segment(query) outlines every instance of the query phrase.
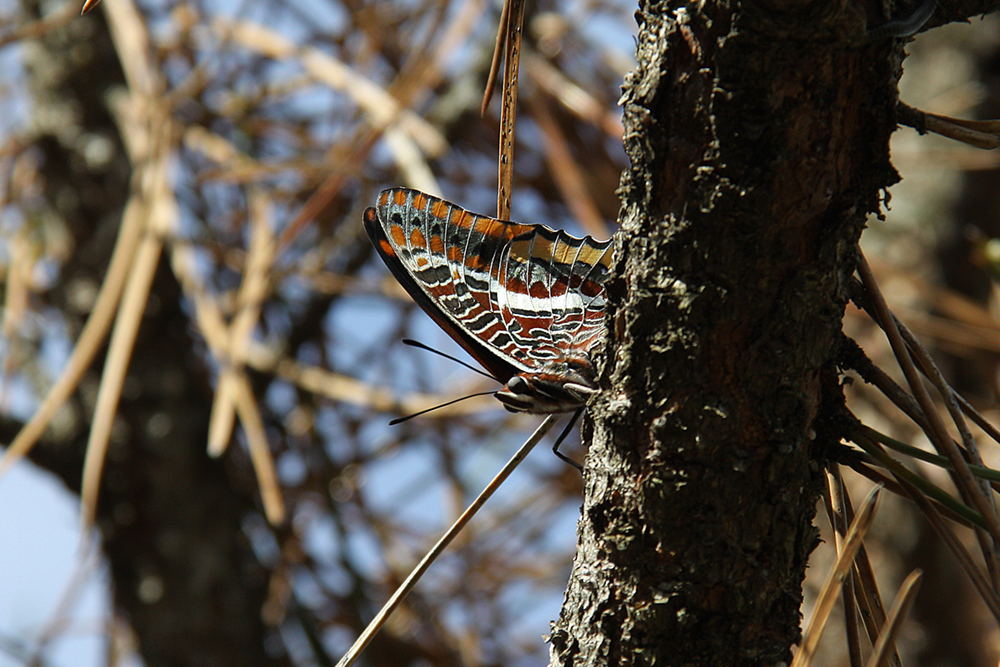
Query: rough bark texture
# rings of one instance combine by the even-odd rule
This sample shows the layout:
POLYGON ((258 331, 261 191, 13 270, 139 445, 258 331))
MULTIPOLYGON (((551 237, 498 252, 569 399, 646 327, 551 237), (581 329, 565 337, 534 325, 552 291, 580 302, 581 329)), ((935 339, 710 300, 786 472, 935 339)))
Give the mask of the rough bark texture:
MULTIPOLYGON (((605 393, 592 409, 593 429, 577 555, 561 618, 553 627, 551 661, 559 665, 771 665, 790 661, 790 648, 800 637, 801 584, 809 554, 818 540, 812 522, 819 491, 818 446, 840 437, 824 426, 824 416, 842 400, 833 363, 846 298, 845 280, 853 271, 856 244, 868 213, 878 210, 880 192, 898 180, 887 151, 894 128, 901 41, 865 42, 865 18, 853 2, 787 2, 747 3, 642 2, 639 9, 638 67, 625 83, 626 148, 633 166, 622 178, 622 221, 609 314, 611 337, 603 368, 605 393)), ((871 2, 868 25, 886 20, 871 2)))
MULTIPOLYGON (((131 621, 145 666, 281 664, 265 649, 268 633, 261 615, 270 577, 255 557, 241 523, 255 509, 253 478, 241 482, 204 452, 212 391, 182 306, 180 290, 170 271, 161 265, 132 358, 105 469, 97 520, 113 580, 115 607, 131 621)), ((96 288, 103 279, 129 186, 130 170, 107 106, 109 91, 124 84, 122 73, 107 31, 98 11, 44 37, 27 60, 36 121, 36 147, 44 163, 45 197, 73 236, 73 259, 62 267, 62 280, 46 295, 52 305, 68 316, 79 311, 79 293, 96 288), (96 165, 87 152, 95 141, 107 142, 107 159, 96 165)), ((86 377, 72 410, 76 419, 68 419, 31 453, 34 462, 58 475, 70 489, 78 492, 92 406, 101 368, 97 367, 86 377)), ((9 442, 21 424, 2 423, 3 442, 9 442)), ((37 13, 37 6, 26 2, 25 11, 37 13)))

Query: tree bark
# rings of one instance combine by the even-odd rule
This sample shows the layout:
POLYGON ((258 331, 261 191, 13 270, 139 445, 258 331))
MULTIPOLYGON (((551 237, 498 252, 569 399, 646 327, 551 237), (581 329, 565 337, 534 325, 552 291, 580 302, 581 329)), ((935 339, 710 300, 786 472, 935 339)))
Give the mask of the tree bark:
MULTIPOLYGON (((841 438, 824 420, 843 402, 834 361, 857 243, 869 213, 878 213, 881 192, 899 179, 889 160, 888 141, 894 129, 903 40, 866 41, 865 27, 886 21, 877 3, 866 3, 867 17, 852 3, 774 1, 753 3, 640 2, 637 66, 623 89, 625 144, 632 166, 621 178, 621 226, 609 296, 609 340, 601 368, 604 391, 591 408, 592 434, 577 552, 562 613, 551 634, 552 665, 769 665, 789 662, 800 633, 801 582, 817 533, 812 523, 819 492, 822 447, 841 438)), ((958 10, 949 3, 948 21, 988 9, 973 2, 958 10)))

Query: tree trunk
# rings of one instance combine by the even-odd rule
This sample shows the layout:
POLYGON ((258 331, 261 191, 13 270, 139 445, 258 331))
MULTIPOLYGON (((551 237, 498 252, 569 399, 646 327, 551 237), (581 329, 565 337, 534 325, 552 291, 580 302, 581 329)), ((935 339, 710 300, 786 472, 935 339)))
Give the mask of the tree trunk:
MULTIPOLYGON (((128 617, 146 666, 203 665, 271 665, 283 663, 266 651, 268 632, 261 613, 271 576, 257 560, 241 524, 255 509, 253 478, 236 483, 221 461, 210 460, 205 450, 212 389, 191 335, 192 327, 182 305, 180 288, 165 263, 161 266, 131 360, 126 392, 120 403, 101 487, 97 521, 112 578, 116 608, 128 617)), ((102 282, 129 187, 130 169, 106 103, 110 90, 125 83, 108 31, 97 11, 43 37, 27 59, 36 120, 36 142, 45 181, 45 199, 73 236, 74 257, 61 268, 62 278, 46 296, 68 318, 80 310, 78 293, 102 282), (105 140, 109 157, 100 165, 87 158, 90 145, 105 140)), ((92 407, 76 397, 74 425, 51 435, 31 452, 34 462, 58 475, 73 492, 78 492, 92 407)), ((100 367, 92 369, 82 384, 92 398, 100 377, 100 367)), ((0 427, 7 443, 22 425, 5 422, 0 427)), ((37 14, 38 6, 28 1, 24 11, 37 14)))
MULTIPOLYGON (((893 131, 903 40, 866 41, 865 27, 887 21, 878 3, 832 3, 783 1, 752 3, 640 2, 637 69, 627 78, 624 90, 625 145, 633 166, 622 177, 622 226, 609 293, 609 341, 603 362, 602 395, 591 408, 593 424, 583 512, 578 528, 578 550, 560 619, 552 626, 552 665, 772 665, 791 660, 790 646, 800 639, 801 581, 818 536, 812 522, 819 491, 822 446, 840 439, 823 420, 843 402, 834 360, 858 241, 867 215, 878 211, 880 193, 899 179, 889 160, 888 141, 893 131)), ((982 2, 938 12, 931 24, 983 11, 982 2)))

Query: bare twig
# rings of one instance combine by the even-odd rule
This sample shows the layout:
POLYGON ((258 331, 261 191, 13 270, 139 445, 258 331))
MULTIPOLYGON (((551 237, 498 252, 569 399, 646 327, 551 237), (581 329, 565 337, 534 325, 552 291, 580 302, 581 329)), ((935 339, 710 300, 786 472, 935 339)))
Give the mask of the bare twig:
POLYGON ((266 517, 273 526, 284 522, 285 512, 274 464, 259 408, 246 375, 241 373, 236 380, 232 399, 248 438, 248 447, 260 490, 266 517))
POLYGON ((930 132, 953 139, 980 149, 991 150, 1000 147, 1000 120, 975 121, 959 119, 921 111, 899 101, 898 110, 900 124, 912 127, 920 132, 930 132))
MULTIPOLYGON (((109 350, 101 378, 85 459, 81 495, 81 508, 83 525, 89 528, 95 516, 100 477, 122 388, 138 330, 149 295, 162 247, 161 229, 170 224, 175 213, 161 191, 149 204, 146 233, 139 245, 131 272, 126 283, 109 346, 109 350)), ((158 177, 166 177, 162 171, 158 177)), ((108 0, 109 5, 116 0, 108 0)), ((160 168, 166 168, 161 162, 160 168)))
MULTIPOLYGON (((921 460, 946 469, 951 469, 950 461, 944 456, 933 454, 924 450, 903 443, 862 424, 857 427, 867 436, 894 450, 913 458, 921 460)), ((970 465, 970 470, 977 478, 994 482, 1000 481, 1000 471, 984 466, 970 465)))
POLYGON ((918 426, 923 430, 929 429, 922 409, 915 399, 870 360, 856 342, 845 336, 842 340, 840 355, 843 363, 849 368, 857 372, 864 381, 874 386, 880 391, 918 426))
POLYGON ((405 132, 407 137, 418 145, 422 151, 431 156, 439 155, 447 149, 447 142, 438 129, 404 106, 381 86, 360 75, 352 68, 328 54, 313 47, 302 47, 275 31, 261 25, 246 21, 235 22, 216 18, 212 25, 220 35, 226 35, 234 42, 257 53, 276 60, 291 60, 296 62, 311 76, 333 89, 344 91, 364 110, 376 130, 381 131, 397 123, 405 132))
POLYGON ((620 115, 609 111, 599 100, 572 81, 568 79, 565 73, 559 70, 535 52, 524 52, 524 59, 527 71, 533 82, 567 110, 582 120, 600 126, 609 137, 620 140, 624 132, 620 115))

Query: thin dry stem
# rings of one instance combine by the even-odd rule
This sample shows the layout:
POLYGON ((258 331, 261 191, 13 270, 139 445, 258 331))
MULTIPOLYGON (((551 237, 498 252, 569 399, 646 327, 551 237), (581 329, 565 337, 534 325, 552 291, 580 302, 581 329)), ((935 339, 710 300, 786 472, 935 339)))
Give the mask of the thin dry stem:
POLYGON ((234 42, 250 50, 275 60, 293 60, 299 63, 308 74, 333 89, 346 92, 369 117, 372 127, 380 132, 396 123, 405 131, 407 138, 417 144, 424 153, 432 157, 440 155, 447 149, 447 142, 438 129, 410 110, 405 108, 393 95, 339 60, 313 47, 301 47, 285 37, 264 26, 246 21, 230 21, 216 18, 212 24, 217 33, 228 37, 234 42))
POLYGON ((1000 623, 1000 597, 995 590, 991 587, 991 583, 975 563, 970 553, 966 550, 961 541, 941 518, 936 507, 914 486, 905 478, 897 477, 897 481, 903 486, 909 496, 920 508, 923 514, 931 525, 955 556, 962 568, 967 574, 996 620, 1000 623))
MULTIPOLYGON (((885 609, 866 548, 863 542, 854 560, 854 567, 856 587, 860 592, 857 599, 860 605, 861 616, 870 640, 873 644, 881 634, 886 621, 885 609)), ((844 505, 845 518, 848 522, 852 522, 855 516, 851 499, 849 494, 845 492, 842 497, 844 505)), ((897 652, 893 651, 891 655, 891 664, 895 667, 901 667, 901 661, 897 652)))
POLYGON ((394 593, 341 660, 337 663, 337 667, 350 667, 382 626, 387 618, 410 591, 423 574, 506 479, 558 420, 559 415, 549 415, 466 510, 423 558, 394 593))
POLYGON ((262 304, 271 291, 271 281, 269 277, 274 263, 276 248, 271 228, 273 223, 265 196, 254 188, 250 194, 250 239, 245 268, 237 300, 239 308, 229 329, 229 336, 223 349, 224 355, 217 358, 222 366, 214 399, 209 428, 208 449, 210 455, 218 456, 223 453, 231 438, 235 414, 235 392, 246 359, 250 341, 259 318, 262 304))
POLYGON ((67 2, 62 8, 43 18, 25 23, 0 35, 0 48, 15 43, 42 37, 59 28, 77 16, 76 9, 71 2, 67 2))
POLYGON ((117 311, 121 294, 126 278, 129 274, 140 235, 144 225, 145 208, 134 195, 127 204, 122 217, 122 223, 106 275, 90 315, 79 337, 66 366, 41 405, 7 448, 0 460, 0 478, 17 461, 28 453, 45 431, 58 411, 73 393, 106 338, 117 311))
POLYGON ((501 12, 493 54, 485 88, 484 95, 481 107, 481 115, 485 116, 486 112, 494 91, 499 69, 501 58, 501 53, 504 49, 508 35, 508 29, 510 21, 510 8, 513 0, 504 0, 501 12))
POLYGON ((802 643, 792 662, 792 667, 809 667, 816 654, 816 650, 831 612, 853 563, 854 557, 870 527, 874 516, 876 502, 879 496, 880 487, 876 487, 866 498, 854 520, 851 524, 844 542, 844 546, 834 566, 829 573, 816 603, 813 616, 804 635, 802 643))
POLYGON ((914 365, 906 346, 895 324, 895 319, 885 302, 874 276, 859 248, 858 270, 879 319, 879 323, 886 335, 914 396, 921 407, 930 427, 927 433, 938 451, 948 456, 955 468, 953 475, 959 488, 966 497, 970 499, 984 519, 994 540, 1000 535, 1000 520, 991 501, 985 495, 969 469, 967 463, 950 436, 929 395, 924 387, 919 373, 914 365))
MULTIPOLYGON (((138 331, 143 316, 162 248, 162 241, 159 235, 148 229, 139 246, 131 272, 127 280, 111 338, 107 357, 100 382, 84 463, 81 496, 82 523, 85 531, 91 526, 96 515, 98 488, 118 403, 138 331)), ((154 210, 163 208, 155 205, 151 207, 148 225, 154 225, 156 216, 154 210)))
POLYGON ((254 396, 248 379, 242 373, 236 377, 233 400, 248 440, 248 447, 261 495, 266 517, 272 525, 280 525, 285 519, 285 510, 266 433, 257 402, 254 396))
POLYGON ((1000 121, 996 120, 979 121, 959 119, 922 111, 900 102, 899 107, 900 123, 913 127, 921 132, 927 131, 947 137, 977 148, 988 150, 1000 148, 1000 121))
POLYGON ((107 0, 103 5, 114 42, 124 69, 129 88, 129 99, 118 106, 118 122, 124 142, 133 163, 133 187, 141 202, 141 216, 145 221, 144 232, 125 283, 98 392, 85 458, 81 494, 81 519, 85 530, 91 526, 95 517, 100 478, 120 395, 163 245, 163 238, 174 226, 179 212, 168 181, 167 164, 174 132, 166 110, 156 103, 156 94, 164 88, 149 56, 148 33, 135 5, 128 0, 107 0))
MULTIPOLYGON (((959 433, 970 463, 980 467, 985 467, 977 445, 966 423, 962 409, 957 400, 957 394, 944 378, 940 371, 924 347, 898 318, 895 323, 911 354, 925 376, 930 380, 944 400, 948 411, 959 433)), ((998 564, 995 541, 981 530, 977 528, 977 537, 993 582, 994 589, 1000 591, 1000 564, 998 564)), ((979 479, 979 486, 988 503, 992 508, 992 513, 996 515, 996 505, 989 482, 984 479, 979 479)))
POLYGON ((542 134, 547 162, 559 188, 562 198, 580 224, 591 234, 601 239, 610 237, 608 227, 593 200, 582 170, 571 152, 565 136, 549 110, 547 100, 543 99, 527 97, 527 106, 542 134))
MULTIPOLYGON (((414 393, 398 398, 393 391, 315 366, 305 364, 281 355, 259 343, 255 343, 250 346, 247 362, 248 366, 260 371, 273 373, 305 390, 330 399, 352 405, 366 406, 378 411, 403 415, 415 413, 451 399, 445 396, 414 393)), ((497 403, 493 398, 472 399, 436 410, 433 416, 444 418, 480 413, 497 407, 497 403)), ((479 391, 475 385, 453 389, 455 394, 462 395, 479 391)))
MULTIPOLYGON (((825 498, 829 519, 834 531, 837 553, 842 555, 848 526, 844 505, 845 492, 838 467, 833 465, 827 468, 827 484, 825 498)), ((842 597, 843 603, 845 628, 851 667, 861 667, 862 661, 858 621, 858 608, 856 604, 857 594, 853 569, 845 580, 845 591, 842 597)))
POLYGON ((889 612, 887 621, 874 646, 872 655, 865 667, 886 667, 895 653, 895 642, 903 623, 915 600, 922 574, 921 570, 915 570, 904 580, 889 612))
POLYGON ((527 72, 534 83, 567 110, 582 120, 600 127, 610 138, 620 140, 624 132, 620 115, 609 111, 591 94, 569 79, 566 75, 536 53, 528 51, 523 56, 527 72))
POLYGON ((502 92, 499 143, 498 170, 498 196, 497 217, 502 220, 509 220, 511 210, 516 109, 518 92, 518 76, 524 8, 524 0, 508 0, 510 4, 508 21, 506 27, 503 87, 502 92))
POLYGON ((863 380, 876 388, 923 430, 929 429, 921 407, 914 398, 868 358, 854 340, 844 337, 841 349, 849 368, 857 372, 863 380))

